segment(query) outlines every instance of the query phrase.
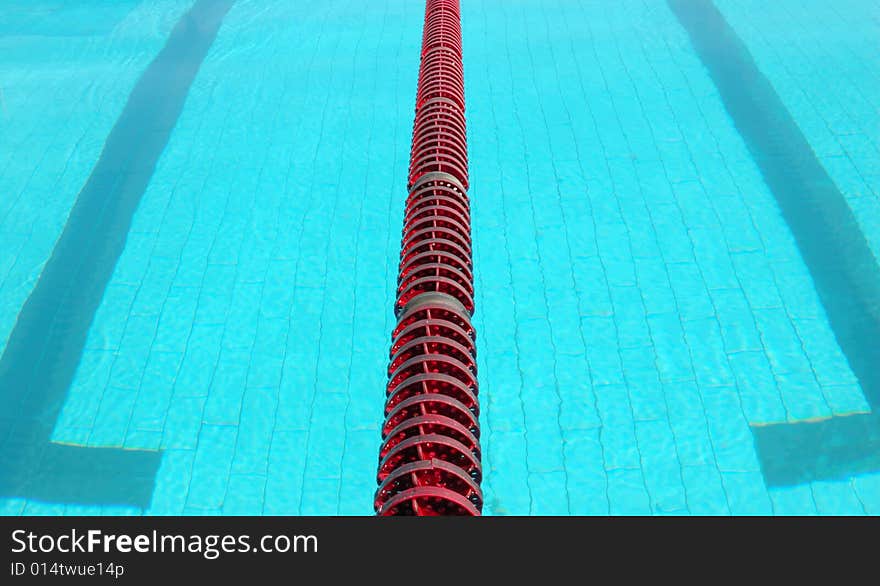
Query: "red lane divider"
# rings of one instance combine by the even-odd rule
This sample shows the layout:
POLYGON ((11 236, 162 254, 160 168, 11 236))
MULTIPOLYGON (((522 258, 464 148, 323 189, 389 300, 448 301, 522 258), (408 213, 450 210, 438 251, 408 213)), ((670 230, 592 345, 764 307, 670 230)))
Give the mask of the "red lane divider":
POLYGON ((466 139, 459 0, 427 0, 413 135, 395 311, 399 321, 392 334, 385 413, 374 506, 378 515, 480 515, 482 504, 476 364, 475 333, 470 319, 474 309, 466 139))

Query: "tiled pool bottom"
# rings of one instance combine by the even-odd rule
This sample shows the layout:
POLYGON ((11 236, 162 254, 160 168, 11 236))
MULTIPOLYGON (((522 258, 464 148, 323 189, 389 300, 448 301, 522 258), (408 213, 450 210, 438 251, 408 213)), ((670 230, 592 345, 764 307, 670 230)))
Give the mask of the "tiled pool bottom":
MULTIPOLYGON (((368 15, 360 15, 353 2, 330 2, 302 8, 285 3, 237 2, 229 12, 190 90, 189 98, 136 212, 127 242, 88 335, 83 355, 52 437, 56 443, 162 451, 148 514, 367 514, 371 512, 394 284, 399 210, 404 200, 412 96, 418 64, 421 7, 395 2, 374 5, 368 15)), ((2 500, 4 514, 139 513, 137 508, 41 502, 19 494, 2 500)), ((112 474, 93 481, 114 483, 112 474)))
MULTIPOLYGON (((749 425, 824 418, 869 410, 837 344, 789 230, 690 42, 664 1, 473 1, 462 2, 477 292, 486 514, 809 514, 880 513, 880 475, 870 474, 767 489, 749 425)), ((363 12, 345 0, 302 6, 267 1, 235 2, 207 56, 134 220, 129 238, 95 320, 52 439, 78 445, 163 450, 150 508, 90 507, 16 498, 0 499, 3 514, 370 514, 385 369, 422 13, 421 3, 389 0, 363 12)), ((23 267, 46 262, 54 234, 40 252, 5 224, 3 233, 23 267)), ((80 183, 67 189, 69 200, 41 206, 62 225, 80 183)), ((166 2, 164 37, 188 3, 166 2)), ((763 66, 763 51, 736 18, 728 17, 763 66)), ((785 104, 815 147, 796 101, 785 104)), ((871 69, 863 47, 846 45, 865 62, 845 71, 871 69)), ((40 204, 28 195, 16 212, 34 214, 40 204)), ((4 322, 15 318, 21 301, 0 307, 4 322)), ((822 160, 842 191, 852 194, 836 168, 822 160)), ((12 176, 42 173, 17 161, 12 176)), ((875 78, 861 87, 871 100, 879 95, 875 78)), ((746 3, 717 2, 726 16, 746 3)), ((90 122, 88 109, 70 118, 71 125, 90 122)), ((103 135, 124 106, 123 91, 103 135)), ((748 24, 758 30, 767 23, 751 15, 748 24)), ((851 11, 870 10, 866 3, 852 2, 851 11)))
POLYGON ((870 409, 837 344, 800 254, 771 194, 686 34, 664 1, 465 3, 463 17, 468 86, 477 299, 484 406, 484 448, 489 469, 484 484, 491 513, 534 514, 810 514, 880 513, 880 475, 866 474, 767 489, 749 425, 821 419, 870 409))

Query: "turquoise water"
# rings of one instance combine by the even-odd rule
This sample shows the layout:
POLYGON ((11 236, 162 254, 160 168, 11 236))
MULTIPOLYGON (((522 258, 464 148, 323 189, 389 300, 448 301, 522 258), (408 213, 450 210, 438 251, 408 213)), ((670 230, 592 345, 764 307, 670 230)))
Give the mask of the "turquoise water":
MULTIPOLYGON (((871 295, 880 242, 880 10, 871 2, 714 0, 714 7, 738 44, 718 41, 719 62, 693 39, 688 18, 704 18, 710 3, 651 0, 462 0, 462 16, 471 182, 486 514, 880 514, 880 463, 859 450, 880 436, 870 370, 858 366, 877 352, 840 334, 848 320, 875 325, 879 300, 871 295), (817 216, 791 217, 776 172, 816 186, 819 172, 853 219, 833 234, 832 242, 861 245, 873 261, 840 277, 802 249, 817 216), (724 67, 739 64, 738 88, 755 99, 743 110, 724 89, 724 67), (797 440, 782 469, 773 456, 789 433, 797 440), (774 120, 804 139, 773 142, 774 120), (851 293, 867 297, 862 305, 832 305, 851 293), (826 435, 838 449, 820 459, 826 435)), ((0 514, 371 514, 418 62, 423 3, 404 0, 299 2, 236 0, 222 16, 204 55, 197 53, 197 33, 179 26, 191 7, 218 11, 222 1, 4 2, 0 20, 0 352, 28 358, 27 376, 2 378, 2 461, 8 469, 42 472, 0 478, 0 514), (113 221, 113 208, 90 224, 77 214, 107 160, 129 151, 108 175, 136 176, 156 149, 142 188, 117 187, 135 203, 129 224, 113 221), (138 96, 148 90, 186 98, 161 141, 111 141, 131 119, 157 137, 162 121, 138 119, 138 96), (143 85, 170 49, 201 64, 184 89, 143 85), (70 319, 16 330, 44 297, 72 307, 70 319), (64 249, 107 267, 106 286, 98 273, 70 273, 56 260, 64 249), (61 456, 68 449, 91 455, 95 469, 65 472, 61 456), (40 361, 57 338, 63 359, 40 361), (119 250, 93 243, 120 232, 119 250)))

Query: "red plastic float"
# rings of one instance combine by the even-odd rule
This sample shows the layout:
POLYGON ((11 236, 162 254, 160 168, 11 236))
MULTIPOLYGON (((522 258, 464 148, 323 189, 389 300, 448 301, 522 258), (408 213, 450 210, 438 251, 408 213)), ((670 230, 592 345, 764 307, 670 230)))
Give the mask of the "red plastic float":
POLYGON ((466 138, 459 2, 455 0, 427 0, 408 183, 395 310, 399 322, 392 334, 385 413, 374 507, 378 515, 480 515, 482 504, 476 365, 475 333, 470 319, 474 309, 466 138))

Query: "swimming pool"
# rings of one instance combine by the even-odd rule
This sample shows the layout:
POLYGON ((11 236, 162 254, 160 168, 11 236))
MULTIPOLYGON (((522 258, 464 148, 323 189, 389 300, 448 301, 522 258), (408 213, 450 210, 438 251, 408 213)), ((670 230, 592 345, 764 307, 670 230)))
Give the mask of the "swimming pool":
MULTIPOLYGON (((880 436, 869 381, 858 365, 876 356, 858 337, 836 339, 850 321, 876 324, 879 300, 871 295, 880 249, 880 65, 876 58, 880 11, 872 2, 710 1, 464 0, 461 5, 467 109, 486 514, 880 514, 880 462, 862 449, 880 436), (785 212, 791 176, 845 204, 852 221, 833 234, 832 243, 867 250, 871 260, 842 276, 802 250, 813 235, 816 215, 785 212), (850 292, 865 296, 863 305, 828 306, 850 292), (712 44, 699 36, 707 22, 721 32, 712 44), (776 453, 791 436, 801 451, 776 453), (839 448, 822 459, 823 437, 839 448)), ((19 472, 0 482, 0 513, 12 514, 371 514, 376 468, 423 12, 421 2, 332 0, 308 5, 265 0, 120 2, 10 2, 0 9, 0 169, 0 352, 37 358, 57 339, 65 342, 57 360, 2 379, 3 463, 19 472), (150 87, 148 73, 168 60, 193 61, 198 71, 175 87, 150 87), (133 209, 130 225, 112 221, 100 193, 119 188, 133 209), (180 109, 160 119, 139 118, 140 99, 180 99, 180 109), (79 296, 68 321, 44 323, 41 308, 79 296), (94 469, 65 470, 64 450, 85 450, 94 469), (82 258, 106 272, 68 273, 68 258, 82 258), (191 9, 215 26, 182 26, 191 9), (144 172, 143 186, 112 181, 144 172)))

